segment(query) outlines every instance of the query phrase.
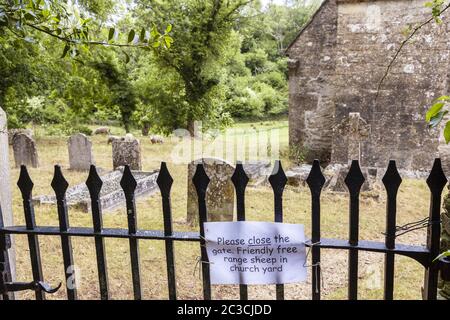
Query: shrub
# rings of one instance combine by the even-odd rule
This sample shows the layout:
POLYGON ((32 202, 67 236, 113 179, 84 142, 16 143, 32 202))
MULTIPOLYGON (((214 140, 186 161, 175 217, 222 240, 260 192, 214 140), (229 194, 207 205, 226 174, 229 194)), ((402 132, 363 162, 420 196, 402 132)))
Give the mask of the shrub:
POLYGON ((287 152, 287 156, 297 165, 301 165, 299 164, 305 163, 305 161, 308 151, 306 148, 294 145, 290 145, 286 153, 286 151, 283 153, 286 154, 287 152))
POLYGON ((265 83, 261 82, 257 82, 252 86, 257 93, 259 98, 263 103, 263 110, 265 115, 273 115, 282 113, 287 110, 287 95, 285 91, 277 90, 265 83))
POLYGON ((93 130, 88 127, 84 125, 78 125, 80 126, 76 126, 70 131, 72 131, 71 134, 78 133, 82 133, 88 136, 91 136, 93 134, 93 130))
POLYGON ((50 136, 64 136, 66 127, 65 125, 57 124, 46 124, 42 126, 45 132, 45 135, 50 136))
POLYGON ((280 89, 285 90, 286 88, 286 80, 284 74, 281 73, 277 71, 269 71, 271 72, 264 73, 257 75, 256 79, 259 81, 264 83, 276 89, 280 89))

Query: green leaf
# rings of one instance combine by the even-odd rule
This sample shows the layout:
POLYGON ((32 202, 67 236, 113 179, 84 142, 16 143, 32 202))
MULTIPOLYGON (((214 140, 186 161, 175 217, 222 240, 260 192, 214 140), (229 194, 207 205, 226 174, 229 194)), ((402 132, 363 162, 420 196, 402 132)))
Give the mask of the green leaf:
POLYGON ((152 38, 156 38, 160 36, 161 35, 155 26, 153 26, 150 35, 151 33, 152 38))
POLYGON ((144 42, 146 37, 146 30, 143 28, 142 27, 140 34, 139 40, 142 42, 144 42))
POLYGON ((70 49, 70 45, 68 44, 66 44, 64 48, 63 53, 62 52, 61 58, 64 58, 69 50, 70 49))
POLYGON ((129 55, 124 51, 123 52, 125 56, 125 64, 129 63, 130 59, 129 55))
POLYGON ((447 122, 444 129, 444 137, 447 145, 450 141, 450 121, 447 121, 447 122))
POLYGON ((81 59, 75 58, 74 57, 74 61, 75 61, 81 64, 81 65, 85 65, 85 64, 81 59))
POLYGON ((164 40, 167 48, 170 48, 172 43, 173 43, 173 39, 169 36, 164 36, 164 40))
POLYGON ((434 116, 430 119, 429 123, 429 127, 432 128, 436 127, 442 120, 444 116, 449 112, 447 111, 440 111, 434 116))
POLYGON ((93 20, 92 18, 88 18, 83 20, 83 25, 86 25, 93 20))
POLYGON ((445 96, 442 96, 436 99, 436 101, 450 101, 450 96, 443 95, 445 96))
POLYGON ((433 118, 437 113, 441 111, 441 110, 445 104, 446 103, 441 102, 437 102, 439 103, 436 103, 427 111, 426 116, 426 121, 429 122, 430 122, 431 118, 433 118))
POLYGON ((35 14, 33 14, 35 13, 31 11, 27 11, 24 16, 26 20, 36 20, 37 18, 35 14))
POLYGON ((128 35, 128 43, 129 43, 134 40, 135 35, 135 31, 133 30, 131 30, 128 35))
POLYGON ((438 260, 443 257, 449 257, 450 255, 450 250, 448 250, 444 252, 437 256, 433 261, 434 262, 438 260))
POLYGON ((44 10, 41 11, 42 16, 45 18, 46 18, 50 17, 51 13, 49 10, 44 9, 44 10))
POLYGON ((172 26, 170 23, 166 28, 165 33, 170 33, 171 29, 172 31, 172 26))
POLYGON ((111 41, 113 38, 115 34, 115 27, 114 29, 113 27, 109 29, 108 40, 109 41, 111 41))

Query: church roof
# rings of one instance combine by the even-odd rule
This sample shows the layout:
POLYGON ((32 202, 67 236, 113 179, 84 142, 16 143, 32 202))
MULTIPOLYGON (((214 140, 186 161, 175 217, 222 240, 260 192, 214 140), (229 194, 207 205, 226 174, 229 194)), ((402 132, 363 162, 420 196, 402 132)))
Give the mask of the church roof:
POLYGON ((320 6, 311 17, 308 22, 304 25, 293 40, 285 50, 285 54, 288 55, 288 52, 290 48, 294 45, 302 34, 309 26, 314 20, 315 18, 318 14, 325 6, 330 0, 323 0, 322 4, 320 6))

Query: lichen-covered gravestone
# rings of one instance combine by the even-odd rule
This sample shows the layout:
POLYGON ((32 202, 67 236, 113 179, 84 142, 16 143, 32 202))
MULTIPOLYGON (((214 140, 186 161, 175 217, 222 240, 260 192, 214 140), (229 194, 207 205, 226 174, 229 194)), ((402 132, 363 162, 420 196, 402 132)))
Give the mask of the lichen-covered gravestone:
POLYGON ((122 166, 129 165, 131 170, 142 170, 141 152, 141 148, 139 140, 135 138, 131 135, 126 136, 112 141, 113 165, 114 170, 122 166))
POLYGON ((221 159, 211 158, 205 158, 196 160, 188 164, 188 188, 187 211, 187 223, 194 224, 198 222, 198 199, 196 190, 193 184, 192 179, 195 173, 197 164, 203 163, 206 173, 210 180, 207 190, 206 197, 206 201, 208 217, 208 221, 233 221, 234 207, 234 187, 231 178, 235 169, 231 164, 221 159))
POLYGON ((91 164, 94 164, 94 161, 92 151, 92 142, 88 139, 86 135, 80 133, 70 136, 68 141, 69 161, 71 170, 76 170, 81 171, 90 169, 91 164))
POLYGON ((15 162, 16 167, 20 167, 22 165, 30 166, 36 168, 39 166, 38 155, 35 142, 29 135, 23 133, 19 133, 14 136, 13 141, 13 147, 15 162))

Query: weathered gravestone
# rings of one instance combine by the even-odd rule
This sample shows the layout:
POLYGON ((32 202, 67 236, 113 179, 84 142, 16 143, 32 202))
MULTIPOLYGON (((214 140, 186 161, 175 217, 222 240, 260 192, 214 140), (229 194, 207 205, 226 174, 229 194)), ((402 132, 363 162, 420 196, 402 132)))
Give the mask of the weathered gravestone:
POLYGON ((129 165, 131 170, 142 170, 141 152, 141 148, 139 140, 135 138, 131 135, 126 136, 112 141, 113 165, 114 170, 122 166, 129 165))
POLYGON ((92 151, 92 142, 88 139, 86 135, 80 133, 70 136, 68 141, 69 161, 71 170, 76 170, 81 171, 90 169, 90 165, 95 163, 94 162, 92 151))
POLYGON ((187 210, 187 222, 191 224, 198 222, 198 199, 196 190, 192 180, 196 170, 197 164, 203 163, 206 173, 210 180, 207 190, 206 197, 206 201, 208 217, 208 221, 233 221, 234 205, 234 186, 231 179, 235 169, 231 164, 221 159, 211 158, 204 158, 202 159, 196 160, 188 164, 188 187, 187 210))
MULTIPOLYGON (((11 181, 10 173, 9 152, 7 122, 7 116, 3 109, 0 106, 0 207, 1 211, 0 215, 0 225, 9 226, 14 225, 12 207, 12 194, 10 181, 11 181)), ((14 238, 12 235, 11 240, 11 247, 8 251, 8 263, 7 267, 11 273, 12 277, 13 278, 8 280, 15 280, 15 263, 14 238)))
POLYGON ((29 135, 23 133, 19 133, 14 136, 13 141, 13 147, 15 162, 16 167, 20 167, 22 165, 26 165, 35 168, 39 167, 38 155, 35 142, 29 135))
MULTIPOLYGON (((361 157, 361 141, 368 137, 370 128, 366 121, 362 118, 358 112, 352 112, 348 114, 348 118, 335 127, 336 133, 348 138, 347 139, 347 165, 339 164, 332 164, 325 169, 326 175, 332 176, 326 183, 324 187, 326 189, 339 192, 347 192, 347 188, 345 184, 345 179, 349 170, 352 161, 356 160, 360 161, 361 157)), ((361 167, 361 170, 364 176, 365 181, 361 189, 363 191, 367 191, 373 189, 373 177, 376 173, 376 171, 373 175, 370 169, 365 167, 361 167)))
MULTIPOLYGON (((120 167, 119 169, 105 174, 100 177, 103 183, 99 197, 99 201, 102 207, 103 213, 110 211, 124 205, 126 201, 125 195, 120 184, 123 174, 124 168, 120 167)), ((71 207, 86 213, 92 211, 90 193, 86 184, 82 183, 77 185, 71 186, 66 190, 66 204, 71 207)), ((150 172, 136 171, 131 171, 136 181, 135 197, 137 198, 153 194, 158 191, 158 187, 156 181, 160 170, 155 170, 150 172)), ((57 205, 57 200, 55 194, 49 195, 41 195, 33 197, 33 204, 48 204, 57 205)))
POLYGON ((33 131, 30 129, 25 129, 21 128, 23 129, 12 129, 8 130, 8 141, 9 145, 11 145, 13 144, 13 140, 14 136, 20 133, 22 133, 26 134, 31 137, 33 137, 33 131))

